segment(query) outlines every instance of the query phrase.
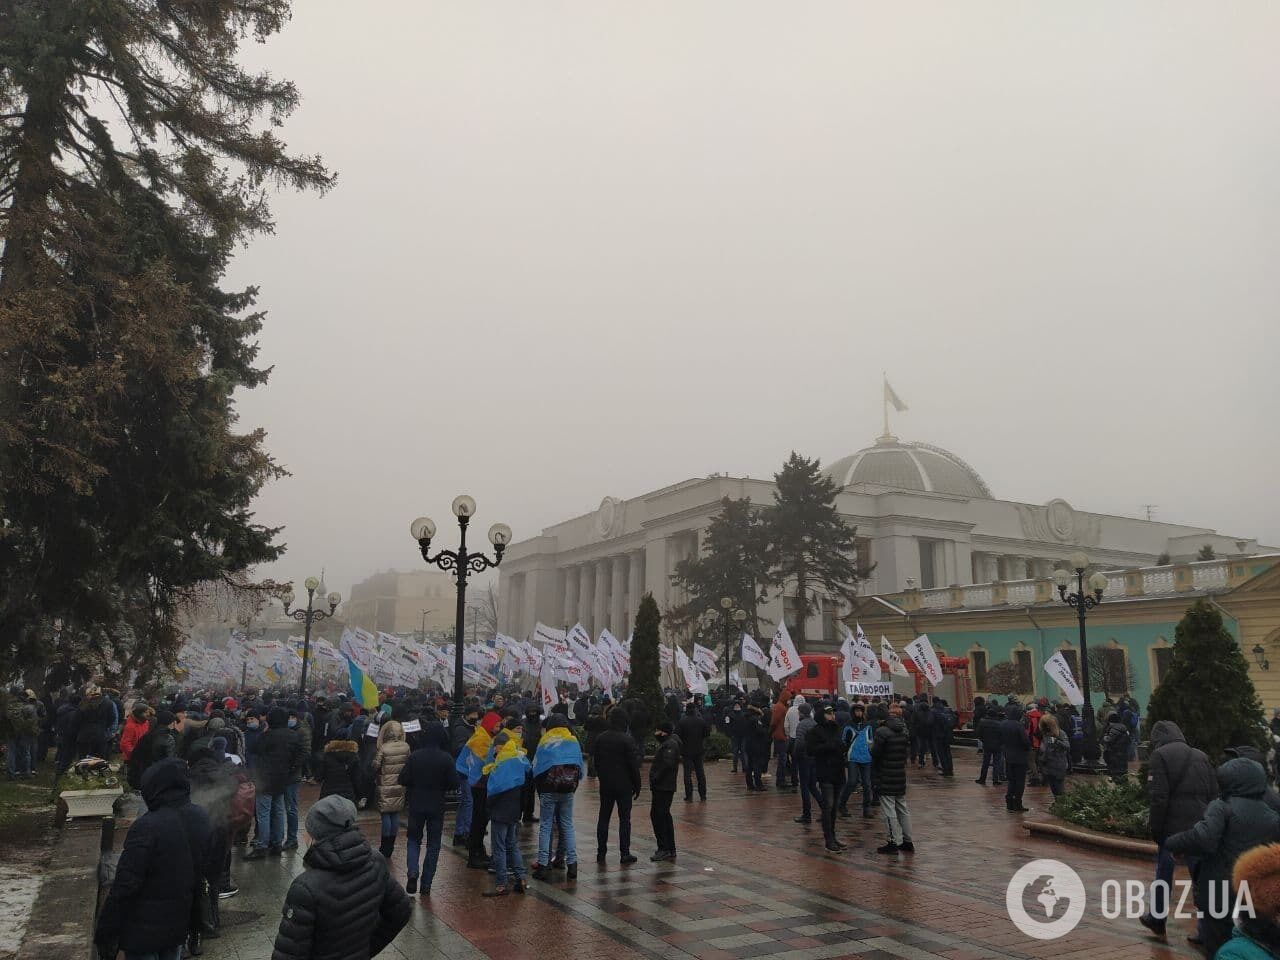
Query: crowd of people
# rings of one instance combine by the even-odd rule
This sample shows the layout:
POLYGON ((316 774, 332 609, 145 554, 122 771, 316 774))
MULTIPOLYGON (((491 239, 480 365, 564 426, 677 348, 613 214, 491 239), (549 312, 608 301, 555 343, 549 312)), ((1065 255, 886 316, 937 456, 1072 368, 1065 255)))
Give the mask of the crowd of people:
MULTIPOLYGON (((219 902, 237 894, 233 864, 277 857, 300 846, 299 792, 313 782, 319 797, 305 814, 305 868, 287 892, 274 958, 372 956, 408 922, 411 896, 429 897, 444 842, 465 849, 467 867, 493 874, 487 898, 523 894, 529 881, 572 883, 580 865, 573 803, 584 778, 598 788, 595 860, 634 864, 632 815, 647 780, 654 863, 676 860, 678 845, 672 803, 707 801, 706 752, 719 734, 748 797, 770 789, 798 794, 797 824, 821 823, 824 849, 834 856, 846 849, 836 824, 855 815, 884 823, 880 855, 912 854, 917 847, 907 798, 908 768, 930 765, 941 779, 952 778, 960 714, 941 697, 849 698, 727 691, 714 698, 669 693, 662 713, 598 690, 558 704, 544 717, 539 700, 519 689, 476 691, 457 708, 441 694, 387 690, 368 710, 342 693, 295 698, 270 692, 176 695, 156 700, 88 686, 47 703, 24 690, 10 698, 30 721, 20 732, 30 743, 8 744, 10 775, 24 777, 53 750, 59 772, 79 757, 119 755, 126 779, 147 810, 129 832, 95 935, 102 956, 173 958, 202 953, 204 938, 219 935, 219 902), (520 825, 538 824, 536 859, 526 867, 518 843, 520 825), (362 809, 377 815, 381 842, 373 849, 356 826, 362 809), (406 875, 393 878, 390 863, 403 827, 406 875)), ((1240 747, 1218 771, 1166 721, 1151 732, 1151 829, 1159 845, 1156 878, 1172 878, 1175 856, 1184 856, 1195 873, 1197 904, 1215 880, 1228 881, 1243 853, 1280 838, 1280 796, 1270 787, 1264 758, 1240 747)), ((1026 784, 1045 784, 1055 797, 1084 754, 1085 723, 1070 704, 975 699, 966 719, 981 759, 976 783, 1004 787, 1007 810, 1021 813, 1026 784)), ((1109 775, 1128 776, 1141 722, 1136 702, 1123 698, 1100 707, 1095 735, 1109 775)), ((1212 951, 1230 938, 1231 924, 1203 920, 1195 937, 1212 951)), ((1145 926, 1163 936, 1168 904, 1154 896, 1145 926)))

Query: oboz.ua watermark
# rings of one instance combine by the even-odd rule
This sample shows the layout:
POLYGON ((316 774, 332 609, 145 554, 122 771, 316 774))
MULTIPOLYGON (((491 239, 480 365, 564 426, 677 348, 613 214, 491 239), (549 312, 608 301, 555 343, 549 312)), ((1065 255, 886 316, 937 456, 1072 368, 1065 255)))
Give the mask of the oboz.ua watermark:
MULTIPOLYGON (((1006 889, 1006 908, 1012 922, 1024 935, 1040 940, 1058 939, 1070 933, 1082 921, 1088 906, 1088 894, 1083 880, 1073 868, 1057 860, 1037 859, 1016 870, 1006 889)), ((1105 919, 1137 919, 1147 913, 1159 920, 1246 917, 1254 917, 1254 910, 1247 883, 1233 889, 1224 881, 1208 884, 1205 910, 1198 909, 1194 902, 1194 889, 1191 880, 1180 880, 1170 884, 1160 879, 1152 883, 1135 880, 1108 879, 1099 886, 1097 901, 1099 915, 1105 919)))

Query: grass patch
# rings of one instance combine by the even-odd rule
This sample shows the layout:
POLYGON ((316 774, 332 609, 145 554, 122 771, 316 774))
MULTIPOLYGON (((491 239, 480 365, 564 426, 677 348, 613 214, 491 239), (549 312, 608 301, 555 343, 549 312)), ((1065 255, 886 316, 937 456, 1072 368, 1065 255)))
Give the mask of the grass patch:
MULTIPOLYGON (((50 816, 56 804, 56 795, 54 791, 54 780, 51 767, 46 764, 33 779, 10 780, 5 776, 0 776, 0 830, 10 831, 14 828, 50 816)), ((70 781, 64 777, 61 787, 65 788, 71 786, 70 781)))

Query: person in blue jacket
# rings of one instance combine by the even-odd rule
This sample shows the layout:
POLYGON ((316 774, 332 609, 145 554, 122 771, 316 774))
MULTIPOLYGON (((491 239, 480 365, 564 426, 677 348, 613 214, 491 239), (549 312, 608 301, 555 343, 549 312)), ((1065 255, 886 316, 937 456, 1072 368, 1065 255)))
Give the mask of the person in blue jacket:
POLYGON ((866 706, 861 703, 854 703, 851 708, 850 720, 843 730, 843 737, 847 749, 848 777, 839 799, 838 811, 841 816, 851 817, 847 805, 855 787, 861 786, 863 804, 863 818, 872 818, 871 805, 875 799, 871 772, 872 762, 870 747, 873 732, 872 725, 866 720, 866 706))

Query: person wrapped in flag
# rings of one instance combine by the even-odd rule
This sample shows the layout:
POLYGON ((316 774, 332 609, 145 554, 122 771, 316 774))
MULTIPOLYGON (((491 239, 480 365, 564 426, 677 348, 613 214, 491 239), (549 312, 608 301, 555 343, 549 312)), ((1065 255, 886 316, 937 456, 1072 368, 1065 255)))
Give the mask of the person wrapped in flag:
POLYGON ((578 863, 573 820, 574 794, 586 771, 580 744, 565 718, 558 714, 552 714, 546 720, 545 729, 537 743, 532 771, 533 780, 540 800, 540 823, 537 861, 531 873, 535 879, 544 880, 554 866, 567 865, 567 880, 576 880, 578 863), (553 826, 559 829, 558 855, 550 859, 553 826))
POLYGON ((517 715, 507 719, 493 741, 489 758, 483 769, 486 782, 488 810, 492 825, 492 861, 495 873, 495 888, 483 894, 487 897, 502 897, 512 892, 525 893, 523 861, 519 852, 517 823, 521 812, 521 793, 529 773, 530 765, 522 744, 522 719, 517 715))
POLYGON ((466 778, 466 784, 462 789, 467 790, 471 798, 470 821, 467 844, 468 848, 468 867, 475 869, 486 869, 489 865, 489 859, 484 847, 484 837, 488 822, 486 785, 483 781, 483 769, 492 747, 493 733, 500 725, 500 719, 495 713, 488 713, 476 726, 457 757, 455 767, 459 774, 466 778))

